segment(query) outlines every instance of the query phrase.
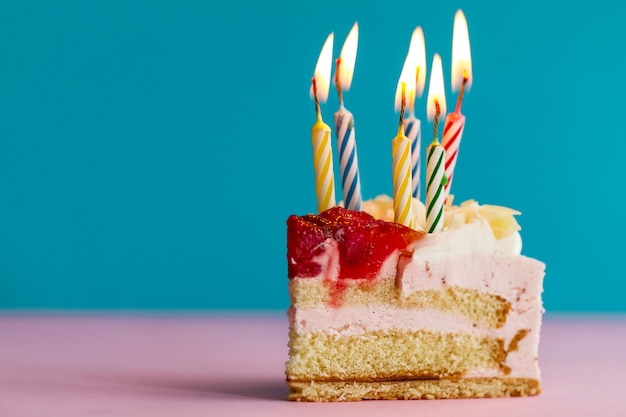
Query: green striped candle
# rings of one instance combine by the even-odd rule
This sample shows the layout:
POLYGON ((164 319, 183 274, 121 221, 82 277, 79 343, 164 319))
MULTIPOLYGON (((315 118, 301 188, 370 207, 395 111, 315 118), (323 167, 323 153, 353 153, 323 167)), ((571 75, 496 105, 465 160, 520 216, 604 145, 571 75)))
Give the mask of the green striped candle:
POLYGON ((427 172, 426 176, 427 180, 426 193, 426 228, 429 233, 439 232, 443 229, 444 217, 444 208, 445 198, 444 187, 447 182, 445 172, 445 152, 444 148, 439 142, 436 137, 428 147, 426 152, 427 160, 427 172))
POLYGON ((434 233, 443 230, 444 216, 445 193, 444 188, 447 182, 447 178, 445 172, 445 150, 438 139, 438 126, 440 116, 445 115, 446 109, 445 93, 443 82, 443 73, 441 59, 439 55, 435 54, 433 60, 427 102, 427 113, 429 120, 434 120, 434 131, 433 140, 426 150, 426 161, 427 165, 426 174, 426 229, 428 233, 434 233))

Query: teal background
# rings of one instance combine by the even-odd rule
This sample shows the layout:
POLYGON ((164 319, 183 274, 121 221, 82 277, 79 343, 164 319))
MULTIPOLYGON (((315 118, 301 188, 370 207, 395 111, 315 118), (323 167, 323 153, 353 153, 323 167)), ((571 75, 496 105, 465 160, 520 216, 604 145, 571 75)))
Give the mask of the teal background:
MULTIPOLYGON (((109 1, 6 1, 0 8, 0 309, 283 309, 287 307, 285 221, 288 215, 316 210, 310 132, 315 110, 307 92, 317 57, 328 32, 336 32, 335 57, 354 21, 360 22, 360 42, 352 90, 345 95, 346 105, 355 115, 364 198, 391 192, 391 143, 399 116, 393 112, 394 90, 414 27, 424 28, 429 68, 434 52, 442 54, 449 107, 455 104, 449 85, 452 25, 455 11, 462 7, 468 20, 473 58, 474 84, 463 101, 467 122, 452 190, 458 201, 471 198, 522 210, 524 253, 547 262, 544 300, 548 311, 626 311, 624 273, 620 263, 625 231, 623 211, 625 134, 623 101, 626 94, 626 6, 617 2, 497 1, 300 2, 286 1, 109 1)), ((329 124, 338 105, 334 88, 322 113, 329 124)), ((425 120, 425 98, 416 101, 426 138, 433 126, 425 120)))

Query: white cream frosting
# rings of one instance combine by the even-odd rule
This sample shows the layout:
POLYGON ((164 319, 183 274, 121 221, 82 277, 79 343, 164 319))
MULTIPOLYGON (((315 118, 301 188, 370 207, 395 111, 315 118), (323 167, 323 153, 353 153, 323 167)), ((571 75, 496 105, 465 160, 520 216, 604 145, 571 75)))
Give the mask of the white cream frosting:
MULTIPOLYGON (((444 227, 443 232, 459 228, 478 219, 482 219, 490 225, 493 234, 498 241, 516 234, 509 242, 504 242, 514 248, 519 247, 518 254, 521 250, 521 239, 518 233, 521 229, 514 216, 522 213, 504 206, 482 205, 473 200, 466 201, 457 206, 453 206, 450 199, 449 203, 444 208, 444 227)), ((364 201, 361 209, 376 218, 387 221, 394 221, 393 199, 386 195, 380 195, 371 200, 364 201)), ((412 202, 413 222, 413 229, 420 231, 426 231, 426 209, 424 204, 418 199, 413 198, 412 202)))

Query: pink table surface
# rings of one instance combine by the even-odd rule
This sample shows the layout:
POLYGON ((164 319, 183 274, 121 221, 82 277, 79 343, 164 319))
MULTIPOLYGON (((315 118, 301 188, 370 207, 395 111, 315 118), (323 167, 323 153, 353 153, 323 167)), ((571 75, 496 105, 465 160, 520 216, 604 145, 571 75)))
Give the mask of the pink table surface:
POLYGON ((142 315, 138 314, 60 315, 5 314, 0 315, 0 417, 57 416, 69 417, 78 416, 299 416, 452 416, 626 416, 626 316, 585 318, 580 316, 546 318, 542 332, 540 359, 544 394, 530 398, 410 401, 371 401, 355 403, 296 403, 284 401, 286 390, 283 371, 287 353, 287 321, 283 315, 142 315))

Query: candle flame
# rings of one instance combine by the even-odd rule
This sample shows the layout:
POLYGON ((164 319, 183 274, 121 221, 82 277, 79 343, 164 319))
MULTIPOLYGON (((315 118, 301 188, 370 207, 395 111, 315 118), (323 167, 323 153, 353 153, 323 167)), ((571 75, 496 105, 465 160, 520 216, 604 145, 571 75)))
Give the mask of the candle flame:
POLYGON ((429 89, 427 99, 427 112, 428 120, 432 121, 434 119, 436 111, 436 105, 435 101, 437 101, 440 111, 440 118, 446 115, 446 103, 441 56, 440 58, 439 54, 435 54, 433 59, 430 76, 429 89))
POLYGON ((465 89, 468 91, 472 83, 472 66, 470 45, 467 21, 462 11, 459 9, 455 15, 453 31, 452 56, 452 72, 451 76, 452 84, 452 90, 455 92, 459 90, 465 77, 467 79, 465 89))
MULTIPOLYGON (((313 78, 315 79, 318 98, 320 102, 326 102, 328 96, 330 85, 330 78, 332 63, 332 54, 334 37, 334 33, 330 33, 325 42, 320 53, 315 69, 313 78)), ((310 94, 313 98, 313 87, 311 87, 310 94)))
POLYGON ((426 55, 424 35, 421 27, 418 27, 414 30, 409 48, 409 54, 413 56, 415 60, 414 67, 415 65, 415 75, 416 93, 417 97, 421 97, 423 93, 426 77, 426 55))
POLYGON ((340 52, 340 59, 338 62, 338 66, 337 70, 339 75, 339 82, 342 91, 349 91, 353 77, 358 45, 358 38, 359 32, 358 27, 358 23, 355 23, 349 33, 340 52))
POLYGON ((414 73, 411 69, 413 66, 409 60, 410 57, 407 55, 399 80, 398 80, 395 97, 395 111, 401 110, 401 105, 403 100, 410 102, 414 99, 415 93, 415 77, 414 73))
POLYGON ((395 110, 399 111, 401 102, 401 86, 403 82, 406 83, 406 99, 409 105, 409 109, 413 109, 416 94, 420 98, 424 88, 426 73, 426 67, 425 44, 423 32, 421 27, 417 27, 414 31, 410 43, 409 48, 397 86, 395 100, 395 110))

